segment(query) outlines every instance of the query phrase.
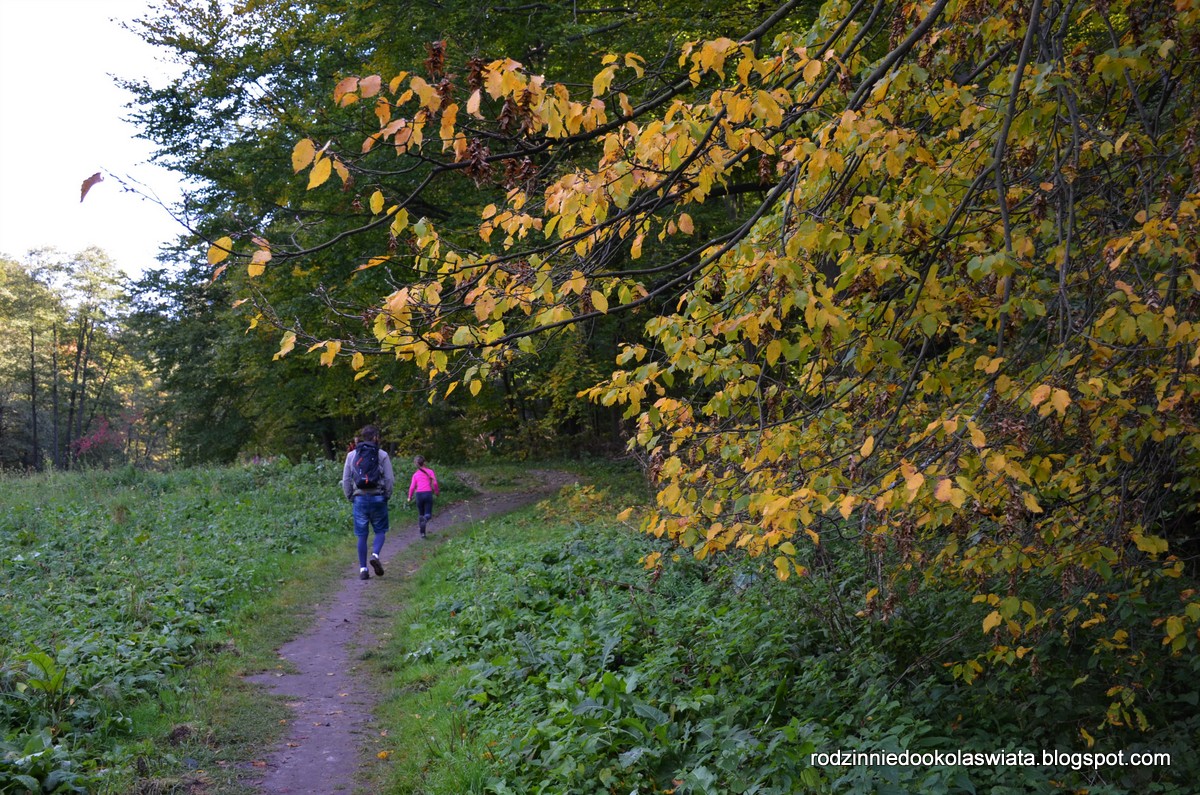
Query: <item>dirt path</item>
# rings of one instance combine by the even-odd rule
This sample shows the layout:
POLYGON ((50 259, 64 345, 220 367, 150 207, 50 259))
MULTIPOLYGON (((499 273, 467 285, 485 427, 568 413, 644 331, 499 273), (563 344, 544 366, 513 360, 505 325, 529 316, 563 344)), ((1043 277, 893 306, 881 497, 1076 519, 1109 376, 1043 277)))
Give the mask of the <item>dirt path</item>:
MULTIPOLYGON (((357 667, 364 651, 376 644, 362 632, 367 607, 377 612, 383 605, 371 601, 374 580, 360 581, 353 559, 353 539, 347 539, 346 583, 319 608, 313 626, 304 634, 280 648, 279 657, 296 669, 297 673, 265 672, 245 679, 266 686, 272 693, 284 696, 294 713, 289 732, 280 745, 263 756, 266 766, 257 788, 263 793, 330 795, 353 792, 360 755, 365 747, 377 690, 357 667)), ((431 537, 454 526, 501 514, 536 501, 574 479, 563 473, 536 472, 544 484, 537 492, 484 494, 437 511, 430 527, 431 537)), ((402 513, 397 510, 381 557, 387 576, 405 576, 399 568, 391 569, 391 557, 419 539, 415 525, 410 527, 397 521, 402 513)))

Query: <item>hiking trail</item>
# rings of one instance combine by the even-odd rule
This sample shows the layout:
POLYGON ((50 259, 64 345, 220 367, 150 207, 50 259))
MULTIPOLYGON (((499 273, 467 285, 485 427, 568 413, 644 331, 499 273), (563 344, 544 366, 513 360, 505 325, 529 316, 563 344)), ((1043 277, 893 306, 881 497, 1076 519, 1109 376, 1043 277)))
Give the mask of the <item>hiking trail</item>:
MULTIPOLYGON (((261 793, 275 795, 331 795, 354 792, 363 759, 370 742, 374 706, 383 685, 369 678, 361 663, 364 653, 382 644, 365 631, 368 609, 372 610, 371 623, 380 622, 379 610, 391 616, 399 606, 371 601, 375 576, 366 581, 359 580, 352 535, 347 534, 345 556, 335 565, 346 565, 346 579, 339 589, 314 608, 315 614, 311 627, 278 650, 279 668, 245 677, 245 681, 265 686, 272 694, 284 696, 293 713, 287 733, 274 748, 266 749, 258 765, 263 765, 260 780, 251 782, 261 793)), ((457 526, 502 514, 535 502, 574 480, 573 476, 560 472, 530 471, 541 483, 535 490, 507 493, 480 492, 467 500, 440 508, 430 525, 431 538, 457 526)), ((394 556, 414 543, 422 543, 415 521, 409 523, 407 515, 396 509, 381 558, 387 577, 406 577, 416 571, 392 563, 394 556)))

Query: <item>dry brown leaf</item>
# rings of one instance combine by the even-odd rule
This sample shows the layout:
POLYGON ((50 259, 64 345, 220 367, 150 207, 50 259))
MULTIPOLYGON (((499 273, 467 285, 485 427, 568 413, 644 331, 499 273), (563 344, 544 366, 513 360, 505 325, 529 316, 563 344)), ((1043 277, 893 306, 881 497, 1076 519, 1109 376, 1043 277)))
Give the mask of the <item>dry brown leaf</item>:
POLYGON ((83 181, 81 187, 81 191, 80 202, 82 202, 91 188, 96 184, 104 180, 101 172, 97 172, 83 181))

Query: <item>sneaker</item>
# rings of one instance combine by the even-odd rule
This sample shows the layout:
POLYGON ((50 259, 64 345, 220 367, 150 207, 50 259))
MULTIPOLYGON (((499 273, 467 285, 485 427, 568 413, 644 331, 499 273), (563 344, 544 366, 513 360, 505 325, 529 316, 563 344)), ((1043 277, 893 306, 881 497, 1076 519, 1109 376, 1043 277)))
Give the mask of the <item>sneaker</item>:
POLYGON ((374 571, 377 576, 383 576, 384 572, 384 569, 378 556, 373 554, 369 562, 374 571))
POLYGON ((370 574, 366 568, 360 568, 360 580, 370 580, 370 574))

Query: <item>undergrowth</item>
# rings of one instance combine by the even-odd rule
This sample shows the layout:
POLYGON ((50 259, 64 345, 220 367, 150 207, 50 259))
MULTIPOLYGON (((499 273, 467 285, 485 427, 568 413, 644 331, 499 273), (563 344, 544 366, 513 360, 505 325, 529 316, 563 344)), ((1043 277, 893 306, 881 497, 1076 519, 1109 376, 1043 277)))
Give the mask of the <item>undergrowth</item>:
MULTIPOLYGON (((190 791, 210 787, 222 771, 199 777, 200 760, 224 765, 220 750, 261 744, 265 728, 257 717, 276 723, 283 714, 238 682, 236 668, 275 659, 271 650, 298 629, 312 589, 350 570, 354 562, 349 508, 340 493, 340 462, 295 464, 279 461, 244 467, 153 473, 127 469, 5 478, 0 535, 0 792, 170 792, 172 781, 190 791), (203 714, 212 715, 212 726, 179 723, 203 714), (346 567, 337 571, 327 562, 336 550, 346 567)), ((449 475, 442 490, 452 498, 470 492, 449 475)))
POLYGON ((918 592, 886 619, 855 613, 867 585, 855 547, 828 549, 809 562, 813 575, 783 584, 755 564, 734 558, 698 562, 608 520, 614 501, 593 489, 575 487, 556 503, 484 524, 440 548, 404 594, 409 603, 386 655, 394 688, 382 718, 383 736, 397 738, 376 774, 389 792, 570 793, 865 793, 1190 792, 1200 773, 1195 745, 1200 727, 1195 660, 1181 660, 1158 680, 1148 731, 1102 734, 1088 747, 1078 730, 1098 724, 1095 703, 1079 696, 1078 680, 1095 664, 1069 644, 1046 643, 1036 673, 996 669, 969 685, 954 679, 944 663, 990 643, 958 593, 918 592), (816 764, 812 754, 839 751, 1034 753, 1038 764, 993 763, 909 766, 816 764), (1041 765, 1043 750, 1067 753, 1156 751, 1170 754, 1170 766, 1041 765), (647 571, 640 563, 652 552, 663 553, 666 565, 647 571))

